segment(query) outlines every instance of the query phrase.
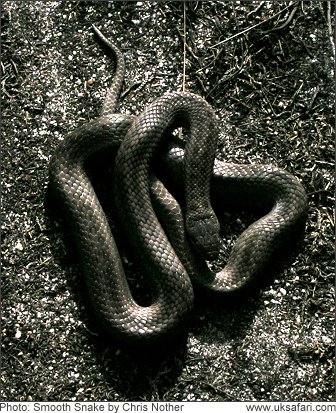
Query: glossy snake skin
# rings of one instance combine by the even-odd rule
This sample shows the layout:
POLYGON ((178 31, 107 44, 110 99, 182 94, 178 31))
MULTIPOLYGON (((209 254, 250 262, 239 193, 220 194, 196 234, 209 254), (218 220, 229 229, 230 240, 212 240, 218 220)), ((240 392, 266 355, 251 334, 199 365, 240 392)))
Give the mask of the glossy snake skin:
POLYGON ((50 161, 50 187, 70 226, 79 253, 88 300, 88 307, 100 327, 115 340, 131 345, 147 345, 162 342, 182 331, 193 307, 194 285, 224 297, 256 283, 264 276, 266 270, 283 250, 303 228, 307 209, 306 193, 295 177, 273 166, 228 164, 214 159, 216 147, 217 129, 215 116, 210 106, 199 96, 185 92, 167 93, 147 106, 137 117, 113 113, 122 85, 125 67, 122 53, 94 27, 96 34, 115 56, 116 70, 113 83, 107 94, 101 117, 83 125, 68 135, 59 145, 50 161), (132 296, 110 226, 86 170, 87 159, 94 153, 114 147, 117 154, 114 163, 114 178, 110 188, 116 198, 112 215, 117 216, 127 239, 127 244, 151 286, 151 305, 139 305, 132 296), (245 230, 236 243, 225 268, 216 274, 210 271, 205 259, 215 259, 219 250, 219 225, 210 202, 210 191, 212 200, 221 208, 234 206, 238 208, 261 207, 268 212, 245 230), (167 185, 183 194, 183 214, 179 204, 153 172, 154 164, 159 175, 168 177, 167 185), (177 127, 183 127, 187 136, 185 148, 177 144, 170 144, 171 132, 177 127))

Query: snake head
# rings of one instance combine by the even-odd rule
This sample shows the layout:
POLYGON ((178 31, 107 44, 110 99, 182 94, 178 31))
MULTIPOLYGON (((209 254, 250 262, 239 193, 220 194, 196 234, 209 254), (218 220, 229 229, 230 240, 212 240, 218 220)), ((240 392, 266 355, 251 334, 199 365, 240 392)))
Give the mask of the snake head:
POLYGON ((202 215, 204 216, 187 215, 186 220, 186 228, 189 236, 193 244, 197 250, 203 257, 204 259, 212 261, 218 257, 220 245, 220 239, 219 234, 220 226, 217 217, 213 214, 202 215))

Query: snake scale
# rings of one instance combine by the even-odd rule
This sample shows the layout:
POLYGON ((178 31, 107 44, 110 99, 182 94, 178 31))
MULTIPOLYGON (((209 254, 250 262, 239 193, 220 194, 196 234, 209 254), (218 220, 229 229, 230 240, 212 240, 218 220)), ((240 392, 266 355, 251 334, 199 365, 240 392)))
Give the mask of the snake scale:
POLYGON ((115 45, 106 39, 98 29, 93 27, 96 34, 114 55, 116 66, 114 79, 107 93, 101 117, 91 121, 72 132, 59 144, 50 161, 50 186, 56 199, 69 223, 78 250, 91 312, 101 328, 114 339, 127 344, 136 345, 158 344, 182 331, 193 307, 194 286, 199 286, 205 290, 225 297, 256 283, 285 247, 292 244, 293 238, 303 229, 307 212, 307 201, 304 189, 295 177, 274 166, 229 164, 215 159, 216 142, 218 131, 213 110, 200 96, 186 92, 166 93, 148 105, 137 117, 113 113, 123 82, 125 67, 123 55, 115 45), (117 215, 128 239, 128 244, 151 286, 151 304, 141 306, 133 298, 110 226, 86 170, 86 161, 94 154, 114 147, 116 151, 113 180, 110 188, 116 198, 113 214, 117 215), (238 239, 224 268, 217 273, 211 271, 205 261, 216 257, 219 250, 219 224, 210 201, 210 193, 212 200, 224 208, 226 204, 239 206, 263 206, 268 212, 247 228, 238 239), (170 185, 185 193, 183 209, 153 172, 153 164, 160 174, 170 176, 170 185), (171 132, 178 127, 184 127, 187 137, 185 145, 170 142, 171 132))

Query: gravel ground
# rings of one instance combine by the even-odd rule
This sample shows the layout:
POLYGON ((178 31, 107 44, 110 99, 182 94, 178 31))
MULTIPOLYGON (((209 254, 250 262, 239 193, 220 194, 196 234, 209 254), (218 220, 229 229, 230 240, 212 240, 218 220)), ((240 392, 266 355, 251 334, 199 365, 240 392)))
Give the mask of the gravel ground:
MULTIPOLYGON (((127 64, 125 93, 120 100, 120 112, 138 114, 152 99, 182 86, 183 60, 183 6, 181 2, 140 2, 4 1, 2 5, 2 134, 3 138, 2 205, 2 352, 1 399, 14 401, 107 400, 158 400, 321 401, 334 400, 334 288, 333 177, 334 155, 333 79, 334 55, 333 27, 334 3, 325 1, 283 2, 187 2, 187 88, 202 95, 216 110, 222 129, 217 157, 240 163, 262 163, 280 166, 297 176, 306 188, 309 198, 309 216, 305 233, 290 263, 259 291, 227 306, 197 305, 185 339, 169 352, 159 350, 155 355, 131 354, 96 334, 90 325, 79 294, 80 273, 64 238, 63 225, 48 216, 45 206, 49 159, 60 140, 78 125, 98 116, 114 66, 95 41, 90 26, 94 24, 123 49, 127 64)), ((228 246, 248 220, 248 216, 232 215, 229 227, 232 233, 228 246)))

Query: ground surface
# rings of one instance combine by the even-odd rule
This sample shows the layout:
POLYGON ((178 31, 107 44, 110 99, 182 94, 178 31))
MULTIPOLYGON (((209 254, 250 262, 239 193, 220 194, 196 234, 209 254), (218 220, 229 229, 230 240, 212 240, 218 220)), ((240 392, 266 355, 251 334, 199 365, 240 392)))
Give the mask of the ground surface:
POLYGON ((62 228, 47 217, 44 205, 48 176, 48 162, 59 140, 78 125, 98 116, 114 67, 95 42, 89 25, 93 23, 122 47, 127 61, 126 88, 133 88, 120 102, 121 112, 137 114, 152 100, 163 93, 181 87, 183 68, 183 47, 180 34, 183 28, 183 7, 181 2, 150 3, 146 2, 28 2, 4 1, 2 13, 2 74, 3 198, 2 354, 1 400, 27 400, 276 400, 325 401, 334 399, 334 354, 333 187, 333 71, 334 59, 331 16, 335 15, 331 2, 225 2, 187 2, 187 88, 204 96, 216 111, 222 127, 218 156, 231 162, 276 164, 297 176, 306 188, 309 198, 309 215, 305 235, 292 262, 259 292, 226 308, 198 307, 193 315, 186 340, 173 352, 147 358, 131 355, 104 341, 86 326, 85 310, 76 295, 76 284, 80 283, 78 269, 62 240, 62 228), (292 14, 291 21, 281 27, 292 14))

